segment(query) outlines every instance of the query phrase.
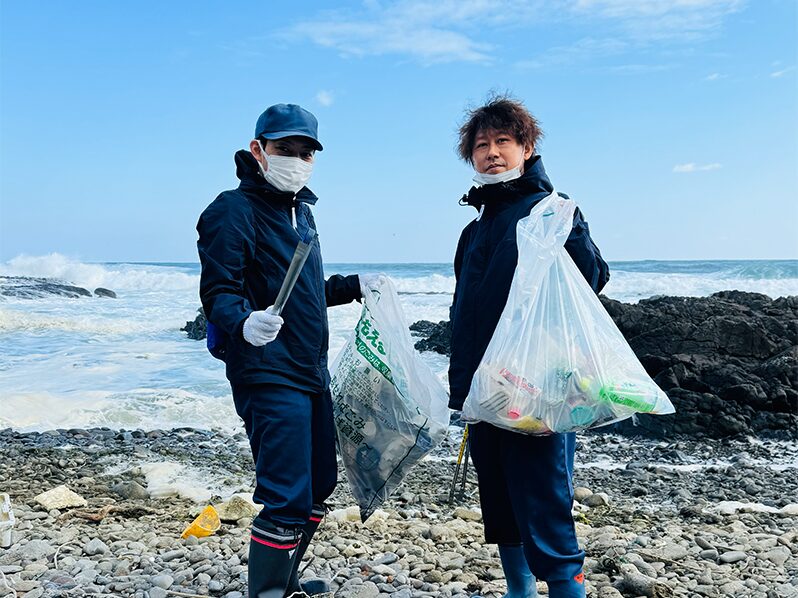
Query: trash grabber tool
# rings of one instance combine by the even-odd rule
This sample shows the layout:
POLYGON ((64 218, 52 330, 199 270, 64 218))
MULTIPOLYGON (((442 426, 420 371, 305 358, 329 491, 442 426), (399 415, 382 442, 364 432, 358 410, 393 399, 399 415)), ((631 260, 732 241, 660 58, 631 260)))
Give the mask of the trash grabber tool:
POLYGON ((468 425, 466 424, 463 435, 456 464, 455 472, 450 490, 448 501, 451 505, 454 501, 454 497, 462 461, 467 446, 468 438, 468 425))

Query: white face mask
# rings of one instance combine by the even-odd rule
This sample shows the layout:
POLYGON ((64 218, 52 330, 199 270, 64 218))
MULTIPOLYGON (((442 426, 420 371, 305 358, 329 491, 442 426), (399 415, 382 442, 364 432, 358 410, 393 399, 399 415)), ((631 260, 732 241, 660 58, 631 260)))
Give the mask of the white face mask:
POLYGON ((313 163, 295 157, 271 155, 267 154, 259 141, 262 153, 266 160, 268 168, 264 170, 263 166, 259 161, 259 166, 265 179, 275 187, 282 191, 296 193, 304 186, 311 176, 313 167, 313 163))
POLYGON ((519 164, 515 168, 509 169, 499 173, 494 174, 484 173, 476 173, 472 180, 481 186, 507 182, 519 178, 522 174, 522 166, 524 162, 523 155, 519 164))
POLYGON ((520 177, 522 173, 519 164, 519 166, 496 174, 482 173, 478 173, 473 177, 473 181, 480 185, 488 185, 506 182, 514 180, 520 177))

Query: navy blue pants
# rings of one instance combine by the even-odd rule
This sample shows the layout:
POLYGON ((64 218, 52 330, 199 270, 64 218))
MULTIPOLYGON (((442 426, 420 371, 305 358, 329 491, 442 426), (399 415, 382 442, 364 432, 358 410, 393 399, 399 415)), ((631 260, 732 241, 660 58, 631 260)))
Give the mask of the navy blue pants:
POLYGON ((572 478, 576 436, 572 433, 537 437, 505 430, 486 423, 469 425, 470 450, 477 474, 486 539, 488 543, 523 545, 525 555, 532 573, 540 580, 549 581, 569 580, 581 574, 584 556, 578 545, 572 513, 573 497, 572 478))
POLYGON ((313 505, 321 505, 334 491, 337 481, 337 467, 335 447, 335 431, 330 393, 314 394, 279 385, 255 385, 251 386, 233 386, 233 396, 237 413, 243 420, 252 451, 256 472, 256 487, 253 499, 263 507, 258 517, 280 526, 293 527, 305 525, 311 518, 313 505))

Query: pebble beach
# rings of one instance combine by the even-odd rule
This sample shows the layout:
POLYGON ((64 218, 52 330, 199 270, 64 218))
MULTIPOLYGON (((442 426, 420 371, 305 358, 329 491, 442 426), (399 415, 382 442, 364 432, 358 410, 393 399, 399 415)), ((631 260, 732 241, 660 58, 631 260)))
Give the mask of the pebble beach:
MULTIPOLYGON (((8 429, 0 432, 0 491, 10 494, 15 520, 10 548, 0 549, 0 596, 127 596, 145 598, 192 595, 240 598, 246 595, 248 531, 255 509, 248 501, 253 485, 251 457, 243 432, 233 435, 185 428, 166 431, 116 430, 98 428, 22 433, 8 429), (209 537, 180 539, 184 529, 207 503, 217 506, 223 519, 220 529, 209 537), (59 485, 78 495, 77 506, 48 509, 35 498, 59 485)), ((589 597, 734 597, 779 598, 798 595, 798 447, 788 441, 675 439, 667 442, 592 433, 579 436, 575 477, 575 515, 579 539, 587 554, 585 569, 589 597)), ((334 596, 343 598, 498 597, 506 591, 496 545, 484 544, 475 475, 471 471, 452 505, 448 501, 462 429, 452 425, 448 439, 413 470, 397 491, 365 524, 361 522, 343 470, 328 513, 303 562, 304 576, 330 579, 334 596)), ((539 594, 546 595, 545 583, 538 583, 539 594)))

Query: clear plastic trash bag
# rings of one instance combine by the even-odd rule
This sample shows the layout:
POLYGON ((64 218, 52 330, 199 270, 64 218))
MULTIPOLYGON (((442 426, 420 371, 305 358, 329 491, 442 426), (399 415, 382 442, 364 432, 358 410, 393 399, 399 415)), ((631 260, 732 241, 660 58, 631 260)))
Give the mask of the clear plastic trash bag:
POLYGON ((423 362, 414 347, 395 288, 387 278, 378 290, 368 292, 355 330, 333 364, 331 390, 340 451, 352 492, 359 504, 362 522, 366 520, 388 497, 414 465, 435 447, 445 436, 449 421, 446 390, 441 382, 423 362))
POLYGON ((472 382, 463 410, 462 419, 471 422, 483 421, 509 430, 535 435, 567 432, 600 426, 628 418, 636 413, 668 414, 675 412, 670 400, 649 376, 563 246, 571 232, 575 202, 559 197, 555 191, 536 205, 517 225, 518 262, 505 308, 472 382))

